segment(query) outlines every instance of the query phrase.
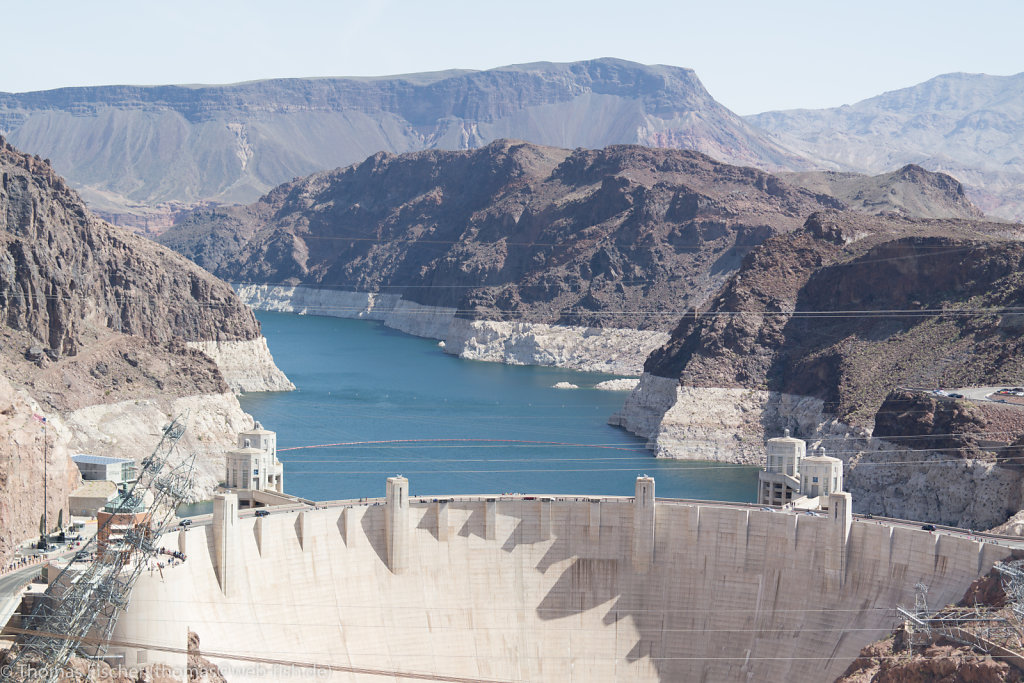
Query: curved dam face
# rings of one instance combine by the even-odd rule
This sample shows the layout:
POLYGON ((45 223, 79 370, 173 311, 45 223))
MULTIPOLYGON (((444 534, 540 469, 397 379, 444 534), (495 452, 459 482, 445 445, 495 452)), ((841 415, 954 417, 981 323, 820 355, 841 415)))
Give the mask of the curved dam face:
POLYGON ((763 511, 743 505, 653 500, 653 480, 641 478, 634 498, 500 498, 410 499, 405 479, 389 480, 388 498, 370 503, 327 503, 318 508, 239 517, 234 495, 218 498, 211 522, 164 537, 164 546, 185 551, 185 563, 142 576, 114 638, 153 648, 110 648, 127 662, 183 664, 188 629, 200 635, 203 655, 220 666, 228 681, 268 681, 313 674, 307 669, 288 669, 288 662, 319 663, 318 678, 333 681, 379 681, 383 672, 407 672, 450 680, 544 681, 833 680, 863 647, 892 629, 896 603, 913 604, 915 583, 927 583, 929 604, 939 606, 959 600, 969 583, 1011 550, 956 535, 850 519, 848 494, 832 496, 828 513, 816 516, 763 511))

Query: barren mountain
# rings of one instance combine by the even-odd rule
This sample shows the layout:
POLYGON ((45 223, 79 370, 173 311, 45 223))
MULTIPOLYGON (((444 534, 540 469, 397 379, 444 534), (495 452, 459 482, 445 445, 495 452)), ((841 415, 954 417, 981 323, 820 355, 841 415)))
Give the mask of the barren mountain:
POLYGON ((779 144, 816 160, 817 164, 834 170, 867 173, 888 172, 910 163, 952 175, 965 184, 972 200, 989 215, 1019 220, 1024 217, 1024 73, 1009 77, 956 73, 939 76, 921 84, 890 92, 850 105, 831 109, 779 111, 745 117, 748 122, 772 135, 779 144))
POLYGON ((982 211, 969 201, 962 184, 946 174, 929 172, 918 166, 909 164, 895 171, 875 176, 831 171, 813 171, 793 173, 779 173, 780 177, 793 184, 818 193, 835 196, 851 209, 872 214, 890 212, 922 218, 959 218, 974 219, 983 217, 982 211))
MULTIPOLYGON (((78 476, 68 457, 70 447, 83 439, 67 427, 75 410, 90 409, 88 420, 97 439, 104 438, 105 453, 143 457, 149 452, 122 452, 129 445, 125 434, 113 439, 103 431, 116 417, 104 408, 120 405, 142 406, 185 397, 228 394, 228 387, 218 366, 208 355, 188 346, 188 342, 259 342, 260 328, 251 311, 237 299, 230 287, 170 250, 92 217, 76 193, 40 158, 18 152, 0 137, 0 333, 0 421, 9 437, 0 446, 0 559, 7 554, 11 544, 35 533, 42 510, 41 496, 36 495, 43 476, 42 424, 32 419, 34 413, 48 418, 50 509, 53 520, 78 476)), ((139 423, 144 436, 150 425, 139 423)))
POLYGON ((378 154, 358 165, 320 174, 278 188, 254 205, 239 210, 200 211, 159 239, 225 279, 237 282, 305 284, 316 287, 396 293, 416 303, 457 308, 461 315, 480 319, 643 328, 670 328, 682 306, 697 304, 724 281, 746 252, 770 236, 797 228, 809 212, 840 205, 834 198, 793 187, 762 171, 722 164, 696 152, 617 146, 595 151, 558 149, 500 140, 478 150, 465 152, 423 152, 397 156, 378 154))
POLYGON ((14 144, 49 157, 94 209, 130 222, 132 212, 138 225, 165 228, 182 206, 209 201, 225 203, 252 201, 271 188, 292 178, 358 161, 378 151, 397 153, 427 149, 468 149, 505 137, 568 148, 627 143, 697 150, 731 163, 748 164, 771 170, 812 168, 714 100, 689 68, 646 66, 612 58, 564 64, 542 63, 509 66, 485 71, 454 71, 375 78, 282 79, 218 86, 107 86, 0 95, 0 129, 14 144))
MULTIPOLYGON (((197 211, 159 239, 224 279, 245 283, 297 284, 346 290, 395 293, 417 303, 458 308, 460 315, 482 319, 653 329, 671 329, 683 309, 702 303, 739 266, 742 256, 768 238, 798 228, 813 211, 846 206, 830 194, 802 189, 761 171, 719 163, 700 153, 629 146, 571 151, 500 140, 476 151, 376 155, 357 165, 320 174, 279 187, 252 206, 197 211)), ((977 215, 954 179, 918 170, 905 171, 900 194, 871 208, 977 215)), ((889 181, 858 177, 863 186, 888 186, 889 181)))
POLYGON ((657 376, 677 378, 687 386, 755 388, 821 399, 825 410, 847 423, 869 427, 887 394, 898 386, 966 386, 1013 382, 1024 370, 1020 309, 1024 304, 1024 233, 1020 225, 952 220, 927 220, 831 211, 812 215, 801 230, 773 237, 752 252, 706 310, 689 313, 673 333, 672 341, 649 359, 645 370, 657 376))

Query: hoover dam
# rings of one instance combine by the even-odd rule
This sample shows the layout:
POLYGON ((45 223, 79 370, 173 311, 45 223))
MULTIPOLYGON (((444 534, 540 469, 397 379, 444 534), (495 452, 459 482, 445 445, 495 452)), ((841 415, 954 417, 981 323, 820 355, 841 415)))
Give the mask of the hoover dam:
POLYGON ((427 679, 499 681, 832 680, 846 668, 862 646, 886 634, 894 626, 896 604, 913 604, 917 582, 927 584, 929 605, 957 602, 971 582, 1021 543, 952 530, 927 531, 911 524, 852 517, 849 494, 832 494, 826 514, 786 513, 744 504, 655 499, 653 478, 638 476, 635 497, 463 496, 452 498, 410 497, 407 478, 391 477, 383 499, 321 503, 314 507, 240 512, 235 494, 217 496, 213 513, 162 539, 166 548, 184 552, 185 562, 143 575, 118 625, 111 651, 128 665, 163 662, 183 667, 188 631, 198 633, 204 656, 219 665, 229 681, 281 680, 302 675, 335 681, 427 679))

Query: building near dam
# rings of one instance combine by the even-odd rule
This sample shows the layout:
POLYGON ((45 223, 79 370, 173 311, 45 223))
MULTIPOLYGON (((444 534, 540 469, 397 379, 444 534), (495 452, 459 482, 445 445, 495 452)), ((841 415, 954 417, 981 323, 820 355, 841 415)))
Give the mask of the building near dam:
POLYGON ((968 537, 964 532, 926 532, 917 525, 854 518, 848 493, 829 493, 827 515, 763 510, 756 505, 656 499, 654 479, 639 477, 631 497, 503 496, 416 497, 403 476, 387 480, 383 498, 268 509, 268 515, 240 509, 233 492, 217 497, 213 514, 162 538, 169 549, 185 552, 187 562, 140 578, 130 604, 116 627, 115 640, 134 644, 110 648, 127 664, 164 662, 182 666, 189 629, 199 635, 204 655, 220 667, 229 681, 283 680, 309 671, 329 681, 374 681, 407 673, 441 680, 508 681, 823 681, 838 677, 863 646, 889 633, 897 604, 913 604, 916 583, 928 584, 930 603, 945 604, 958 600, 972 580, 1012 553, 1005 540, 968 537))
POLYGON ((841 460, 825 455, 822 448, 817 455, 806 456, 806 444, 803 440, 791 437, 788 428, 783 437, 770 438, 766 445, 766 467, 758 474, 758 503, 762 505, 781 506, 794 506, 802 508, 826 508, 830 494, 843 491, 843 465, 841 460))
POLYGON ((118 486, 124 486, 136 480, 138 467, 132 458, 124 458, 85 454, 77 454, 72 456, 72 460, 77 466, 84 481, 109 481, 118 486))
POLYGON ((97 546, 101 549, 109 545, 119 549, 126 547, 125 536, 135 529, 148 529, 150 520, 149 511, 153 503, 153 495, 148 492, 144 495, 134 495, 122 490, 101 509, 97 513, 97 546))
POLYGON ((277 457, 276 432, 263 429, 260 423, 256 421, 255 428, 238 433, 238 447, 226 453, 226 487, 233 490, 243 505, 250 506, 265 500, 258 492, 284 494, 284 467, 277 457))

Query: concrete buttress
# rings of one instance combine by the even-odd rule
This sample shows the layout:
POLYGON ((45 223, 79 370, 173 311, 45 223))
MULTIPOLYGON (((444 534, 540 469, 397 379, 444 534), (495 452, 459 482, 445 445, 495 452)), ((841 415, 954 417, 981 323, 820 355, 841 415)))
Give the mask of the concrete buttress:
POLYGON ((449 533, 449 505, 447 501, 438 501, 436 505, 437 531, 437 537, 439 541, 444 542, 448 541, 449 533))
POLYGON ((213 518, 212 531, 214 543, 214 551, 215 569, 220 586, 224 595, 229 596, 235 593, 232 575, 239 560, 239 538, 238 499, 236 495, 231 493, 217 494, 213 502, 213 518))
POLYGON ((388 477, 386 485, 386 535, 388 566, 393 573, 401 573, 407 566, 409 526, 409 497, 408 480, 404 476, 388 477))
POLYGON ((484 502, 485 522, 485 527, 484 532, 486 540, 495 540, 496 536, 496 503, 493 498, 484 502))
POLYGON ((632 559, 634 570, 639 573, 646 573, 653 563, 654 559, 655 535, 655 483, 653 478, 643 476, 636 478, 633 517, 632 559))

